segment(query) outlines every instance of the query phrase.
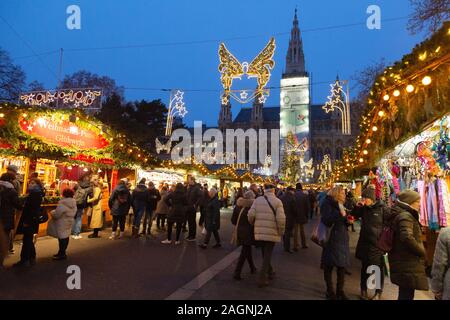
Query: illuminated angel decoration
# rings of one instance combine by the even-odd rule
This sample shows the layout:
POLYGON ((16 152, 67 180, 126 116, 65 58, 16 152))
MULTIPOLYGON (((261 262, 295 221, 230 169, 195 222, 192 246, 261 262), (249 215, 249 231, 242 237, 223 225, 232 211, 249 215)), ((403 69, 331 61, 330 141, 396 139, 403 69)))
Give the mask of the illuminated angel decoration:
POLYGON ((166 151, 168 154, 171 150, 171 144, 172 142, 170 138, 165 144, 164 144, 160 142, 158 138, 155 139, 156 150, 157 154, 160 154, 161 151, 166 151))
POLYGON ((230 95, 238 101, 242 103, 245 103, 256 96, 259 96, 259 102, 264 103, 266 99, 265 95, 266 91, 264 89, 270 79, 271 71, 275 65, 273 58, 275 49, 275 39, 271 38, 267 45, 264 48, 253 60, 250 64, 247 62, 240 63, 238 59, 227 49, 224 43, 221 43, 219 47, 219 61, 220 61, 218 69, 221 74, 221 81, 224 89, 224 93, 222 97, 222 103, 226 104, 230 95), (240 95, 234 95, 231 89, 232 85, 234 79, 240 79, 246 74, 248 78, 257 78, 257 87, 250 96, 248 95, 247 90, 240 91, 240 95))

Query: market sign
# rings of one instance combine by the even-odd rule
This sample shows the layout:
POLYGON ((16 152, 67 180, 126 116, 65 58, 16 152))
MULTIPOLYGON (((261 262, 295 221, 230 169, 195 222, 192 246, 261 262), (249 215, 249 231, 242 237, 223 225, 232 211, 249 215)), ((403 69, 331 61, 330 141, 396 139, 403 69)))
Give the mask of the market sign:
POLYGON ((57 145, 61 147, 78 150, 101 149, 108 147, 109 143, 102 135, 96 133, 92 130, 82 128, 71 122, 65 120, 57 122, 44 117, 40 117, 32 119, 24 118, 22 117, 19 121, 19 126, 22 131, 31 136, 41 139, 45 142, 57 145))

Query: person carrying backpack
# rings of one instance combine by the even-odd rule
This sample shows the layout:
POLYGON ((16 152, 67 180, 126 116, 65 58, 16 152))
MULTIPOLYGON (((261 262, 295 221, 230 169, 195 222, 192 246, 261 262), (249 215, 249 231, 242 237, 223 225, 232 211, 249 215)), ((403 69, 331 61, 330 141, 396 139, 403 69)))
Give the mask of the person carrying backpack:
POLYGON ((72 239, 80 239, 83 237, 80 235, 82 226, 82 216, 85 210, 88 206, 87 200, 89 195, 92 193, 92 189, 90 181, 90 177, 88 173, 80 178, 80 180, 76 188, 74 198, 76 202, 77 206, 77 211, 75 217, 75 221, 72 228, 72 239))

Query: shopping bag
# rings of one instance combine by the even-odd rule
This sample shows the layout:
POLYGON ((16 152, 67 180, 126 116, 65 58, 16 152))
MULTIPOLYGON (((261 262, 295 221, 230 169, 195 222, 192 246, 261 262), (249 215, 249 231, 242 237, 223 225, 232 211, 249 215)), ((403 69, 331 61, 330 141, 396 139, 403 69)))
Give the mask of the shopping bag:
POLYGON ((47 235, 56 238, 58 238, 57 230, 55 221, 54 219, 50 219, 47 225, 47 235))
POLYGON ((233 229, 232 234, 232 236, 230 242, 233 245, 238 245, 238 241, 237 232, 240 220, 241 215, 245 208, 242 208, 239 214, 237 222, 233 229))
POLYGON ((315 228, 311 237, 311 241, 322 247, 324 247, 328 244, 334 224, 330 227, 328 227, 320 221, 319 222, 316 228, 315 228))

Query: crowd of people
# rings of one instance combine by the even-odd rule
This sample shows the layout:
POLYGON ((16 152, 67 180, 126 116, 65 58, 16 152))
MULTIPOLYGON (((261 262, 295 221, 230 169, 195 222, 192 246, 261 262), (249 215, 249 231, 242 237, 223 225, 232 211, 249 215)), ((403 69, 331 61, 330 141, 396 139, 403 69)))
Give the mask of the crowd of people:
MULTIPOLYGON (((221 208, 231 205, 234 244, 242 247, 233 275, 234 280, 242 280, 242 268, 247 261, 252 274, 257 272, 253 257, 253 247, 262 252, 262 263, 258 276, 258 287, 267 287, 276 274, 271 262, 275 244, 281 243, 285 252, 290 254, 308 248, 305 226, 314 216, 318 217, 316 230, 325 229, 320 265, 323 271, 326 288, 326 298, 332 300, 348 300, 344 290, 345 277, 349 272, 351 258, 349 239, 349 229, 355 232, 354 223, 356 219, 361 225, 355 256, 361 261, 361 299, 382 299, 386 258, 388 252, 391 282, 399 286, 399 300, 409 300, 414 298, 415 290, 428 290, 428 282, 425 270, 425 251, 421 238, 421 228, 418 218, 420 196, 416 191, 406 190, 400 193, 393 206, 389 207, 375 196, 375 190, 369 186, 363 190, 361 198, 357 200, 351 192, 338 185, 328 190, 304 190, 301 183, 279 189, 273 184, 255 185, 224 192, 216 186, 201 185, 190 175, 186 184, 179 183, 171 185, 163 184, 158 187, 142 178, 132 191, 126 180, 121 180, 108 197, 104 196, 103 184, 98 176, 84 175, 75 188, 64 190, 55 210, 50 212, 51 217, 47 229, 47 234, 58 239, 59 250, 53 257, 54 261, 67 259, 66 253, 71 235, 73 240, 81 238, 82 216, 89 212, 90 239, 100 237, 99 232, 104 226, 105 206, 109 207, 112 217, 112 232, 109 239, 123 239, 127 217, 132 211, 133 217, 131 237, 152 236, 152 225, 155 220, 158 231, 167 233, 166 239, 160 242, 165 245, 181 243, 182 233, 186 232, 185 241, 197 241, 197 227, 201 227, 203 238, 198 245, 206 250, 213 235, 215 241, 213 248, 222 247, 220 234, 221 208), (369 266, 381 269, 381 281, 372 297, 368 292, 369 266), (380 248, 378 241, 387 234, 391 236, 389 250, 380 248), (333 282, 333 270, 337 274, 336 287, 333 282), (200 216, 197 226, 197 211, 200 216)), ((19 267, 30 266, 36 263, 35 237, 40 223, 46 220, 41 205, 46 191, 39 179, 32 174, 24 201, 18 200, 21 188, 16 179, 17 168, 11 166, 0 178, 0 228, 0 261, 1 265, 6 255, 14 253, 13 240, 14 234, 23 234, 23 243, 19 261, 14 266, 19 267), (18 226, 15 231, 15 210, 23 210, 18 226)), ((437 299, 450 299, 450 288, 448 266, 448 253, 450 249, 450 233, 448 229, 443 229, 438 240, 432 272, 432 287, 437 299)))

